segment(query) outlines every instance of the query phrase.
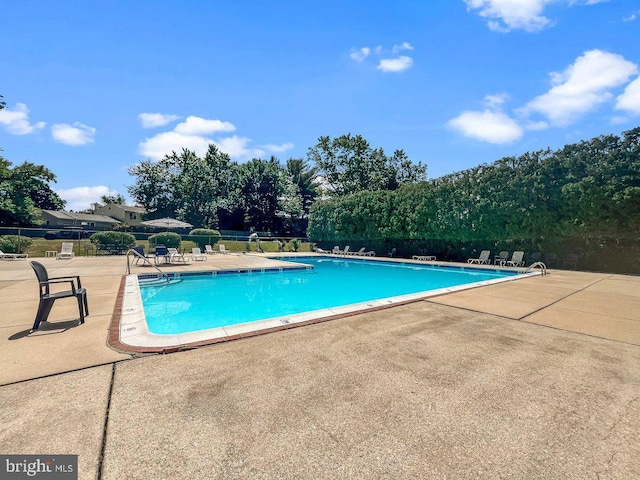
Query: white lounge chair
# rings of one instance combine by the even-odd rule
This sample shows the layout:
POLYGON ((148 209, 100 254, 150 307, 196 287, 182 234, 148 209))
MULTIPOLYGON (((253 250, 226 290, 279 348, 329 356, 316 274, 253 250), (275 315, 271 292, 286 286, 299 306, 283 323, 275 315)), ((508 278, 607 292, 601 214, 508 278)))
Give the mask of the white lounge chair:
POLYGON ((505 261, 505 265, 513 267, 517 267, 524 266, 524 252, 522 251, 514 251, 511 260, 505 261))
POLYGON ((471 258, 466 261, 470 264, 490 264, 490 251, 488 250, 482 250, 478 258, 471 258))
POLYGON ((339 247, 340 246, 334 246, 331 252, 333 254, 339 255, 343 253, 342 252, 339 247))
POLYGON ((205 245, 205 252, 206 254, 210 254, 212 255, 216 253, 215 249, 214 251, 211 245, 205 245))
POLYGON ((28 254, 21 254, 5 253, 0 250, 0 258, 2 259, 6 259, 11 260, 28 258, 28 254))
POLYGON ((357 251, 350 252, 351 255, 360 256, 366 255, 365 254, 365 247, 362 247, 357 251))
POLYGON ((205 255, 201 253, 201 249, 197 247, 193 247, 195 248, 192 248, 192 253, 191 257, 192 261, 206 261, 207 259, 206 255, 205 255))
POLYGON ((170 263, 179 262, 187 263, 186 262, 186 260, 183 254, 178 252, 179 251, 175 248, 168 248, 168 258, 170 263))
POLYGON ((218 248, 220 253, 225 254, 229 254, 230 252, 226 250, 226 248, 224 244, 218 244, 218 248))
POLYGON ((434 261, 436 260, 436 256, 428 255, 414 255, 413 254, 412 259, 422 261, 434 261))
POLYGON ((350 246, 348 245, 347 244, 342 252, 342 254, 346 256, 346 255, 350 255, 354 252, 350 252, 350 246))
POLYGON ((63 242, 62 245, 61 252, 56 255, 56 259, 72 259, 75 255, 74 251, 73 253, 73 248, 74 244, 71 242, 63 242))

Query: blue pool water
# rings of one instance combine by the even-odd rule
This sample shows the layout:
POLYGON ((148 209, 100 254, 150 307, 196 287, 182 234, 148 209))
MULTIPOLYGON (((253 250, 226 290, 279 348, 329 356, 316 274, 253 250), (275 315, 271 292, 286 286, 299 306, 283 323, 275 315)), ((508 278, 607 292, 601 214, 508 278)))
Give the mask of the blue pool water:
POLYGON ((162 334, 185 333, 357 303, 511 276, 518 272, 452 268, 341 258, 310 257, 293 259, 297 263, 304 263, 314 267, 309 270, 299 270, 270 273, 246 273, 185 277, 182 282, 166 286, 142 288, 141 292, 148 328, 151 333, 162 334))

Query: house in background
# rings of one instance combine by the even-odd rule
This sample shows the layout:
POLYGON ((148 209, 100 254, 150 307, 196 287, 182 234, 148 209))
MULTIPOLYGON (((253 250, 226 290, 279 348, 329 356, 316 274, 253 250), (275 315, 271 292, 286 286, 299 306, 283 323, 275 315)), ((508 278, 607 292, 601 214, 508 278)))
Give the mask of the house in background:
POLYGON ((111 216, 62 211, 46 210, 41 210, 41 217, 46 227, 82 227, 87 230, 93 230, 91 229, 102 230, 111 229, 115 225, 121 222, 111 216))
POLYGON ((145 207, 133 206, 128 206, 111 203, 110 204, 102 205, 98 203, 92 204, 93 210, 96 215, 105 215, 116 219, 120 222, 132 226, 141 226, 142 217, 146 212, 145 207))

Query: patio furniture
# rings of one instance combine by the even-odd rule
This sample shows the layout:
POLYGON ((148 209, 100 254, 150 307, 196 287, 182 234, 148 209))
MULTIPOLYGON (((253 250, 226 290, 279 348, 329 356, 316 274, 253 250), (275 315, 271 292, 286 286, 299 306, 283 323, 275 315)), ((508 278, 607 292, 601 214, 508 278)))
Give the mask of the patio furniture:
POLYGON ((142 260, 144 265, 152 266, 151 265, 149 258, 145 253, 144 248, 144 246, 134 246, 130 249, 135 252, 133 264, 138 265, 141 259, 142 260))
POLYGON ((579 258, 577 254, 567 254, 564 260, 563 264, 563 268, 567 269, 565 268, 577 269, 578 260, 579 258))
POLYGON ((365 247, 361 247, 358 251, 354 251, 350 252, 351 255, 358 256, 363 256, 365 253, 365 247))
POLYGON ((207 257, 203 254, 201 253, 201 249, 197 247, 193 247, 195 248, 192 248, 192 253, 191 257, 192 261, 206 261, 207 257))
POLYGON ((71 242, 63 242, 62 245, 61 252, 56 255, 56 259, 71 259, 76 255, 73 251, 73 243, 71 242))
POLYGON ((57 299, 75 297, 78 303, 80 318, 80 324, 84 323, 84 318, 89 315, 86 289, 82 287, 80 277, 78 276, 69 276, 49 278, 46 268, 38 262, 31 261, 30 264, 35 273, 39 283, 39 292, 40 300, 35 320, 31 331, 37 330, 42 322, 47 320, 53 304, 57 299), (66 290, 53 292, 51 286, 57 284, 69 284, 71 290, 66 290))
POLYGON ((559 267, 559 257, 554 253, 545 253, 545 263, 547 268, 552 268, 553 265, 557 268, 559 267))
POLYGON ((0 250, 0 258, 3 259, 7 259, 12 260, 19 259, 28 258, 28 254, 23 254, 5 253, 0 250))
POLYGON ((490 264, 490 251, 488 250, 482 250, 478 258, 469 258, 466 263, 473 264, 490 264))
POLYGON ((211 245, 205 245, 205 254, 212 254, 212 255, 216 253, 213 249, 211 245))
POLYGON ((45 251, 45 257, 54 257, 58 254, 57 250, 55 251, 54 251, 48 250, 50 251, 45 251))
POLYGON ((396 251, 398 250, 394 247, 395 248, 392 248, 390 252, 389 251, 388 256, 392 258, 396 256, 396 251))
POLYGON ((436 260, 436 256, 426 255, 414 255, 413 254, 412 259, 422 261, 434 261, 436 260))
POLYGON ((524 251, 514 251, 512 255, 511 260, 505 261, 505 265, 513 267, 517 267, 524 266, 525 263, 523 259, 524 259, 524 251))
POLYGON ((183 254, 179 252, 176 248, 168 248, 168 258, 170 263, 174 263, 181 262, 186 263, 186 260, 183 254))
POLYGON ((540 252, 535 252, 530 255, 529 256, 530 265, 541 261, 542 257, 542 253, 540 252))
POLYGON ((342 252, 339 247, 340 246, 334 246, 331 252, 333 254, 340 255, 342 252))
POLYGON ((226 250, 226 246, 223 244, 218 244, 218 248, 220 253, 225 254, 229 254, 230 252, 226 250))
POLYGON ((509 257, 509 252, 507 251, 500 251, 498 255, 494 256, 494 265, 504 265, 507 261, 509 257))
POLYGON ((155 250, 155 255, 154 260, 155 264, 162 263, 167 263, 169 262, 168 251, 166 246, 162 245, 156 245, 155 250))

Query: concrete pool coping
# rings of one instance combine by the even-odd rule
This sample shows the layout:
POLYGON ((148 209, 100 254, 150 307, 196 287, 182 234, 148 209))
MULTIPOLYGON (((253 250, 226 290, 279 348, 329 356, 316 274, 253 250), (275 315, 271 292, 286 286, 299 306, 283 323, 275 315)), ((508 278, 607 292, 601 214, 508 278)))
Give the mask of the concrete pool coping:
MULTIPOLYGON (((508 268, 491 266, 451 265, 428 263, 416 260, 399 259, 390 261, 386 259, 378 258, 338 257, 334 255, 321 255, 327 258, 341 258, 368 263, 396 263, 404 265, 420 265, 429 268, 439 268, 466 271, 492 271, 511 274, 509 276, 454 286, 360 302, 346 305, 269 318, 221 327, 177 334, 157 334, 150 331, 147 324, 140 289, 139 274, 131 274, 124 278, 117 298, 109 336, 109 346, 124 353, 167 353, 250 337, 342 318, 353 315, 375 311, 425 300, 430 298, 485 286, 518 280, 543 274, 540 270, 527 271, 523 268, 508 268)), ((310 270, 308 265, 294 262, 297 257, 285 257, 279 256, 274 259, 288 262, 291 266, 254 269, 237 269, 216 271, 202 270, 182 274, 191 277, 195 275, 248 274, 278 271, 310 270)), ((181 274, 177 273, 170 278, 181 278, 181 274)))

